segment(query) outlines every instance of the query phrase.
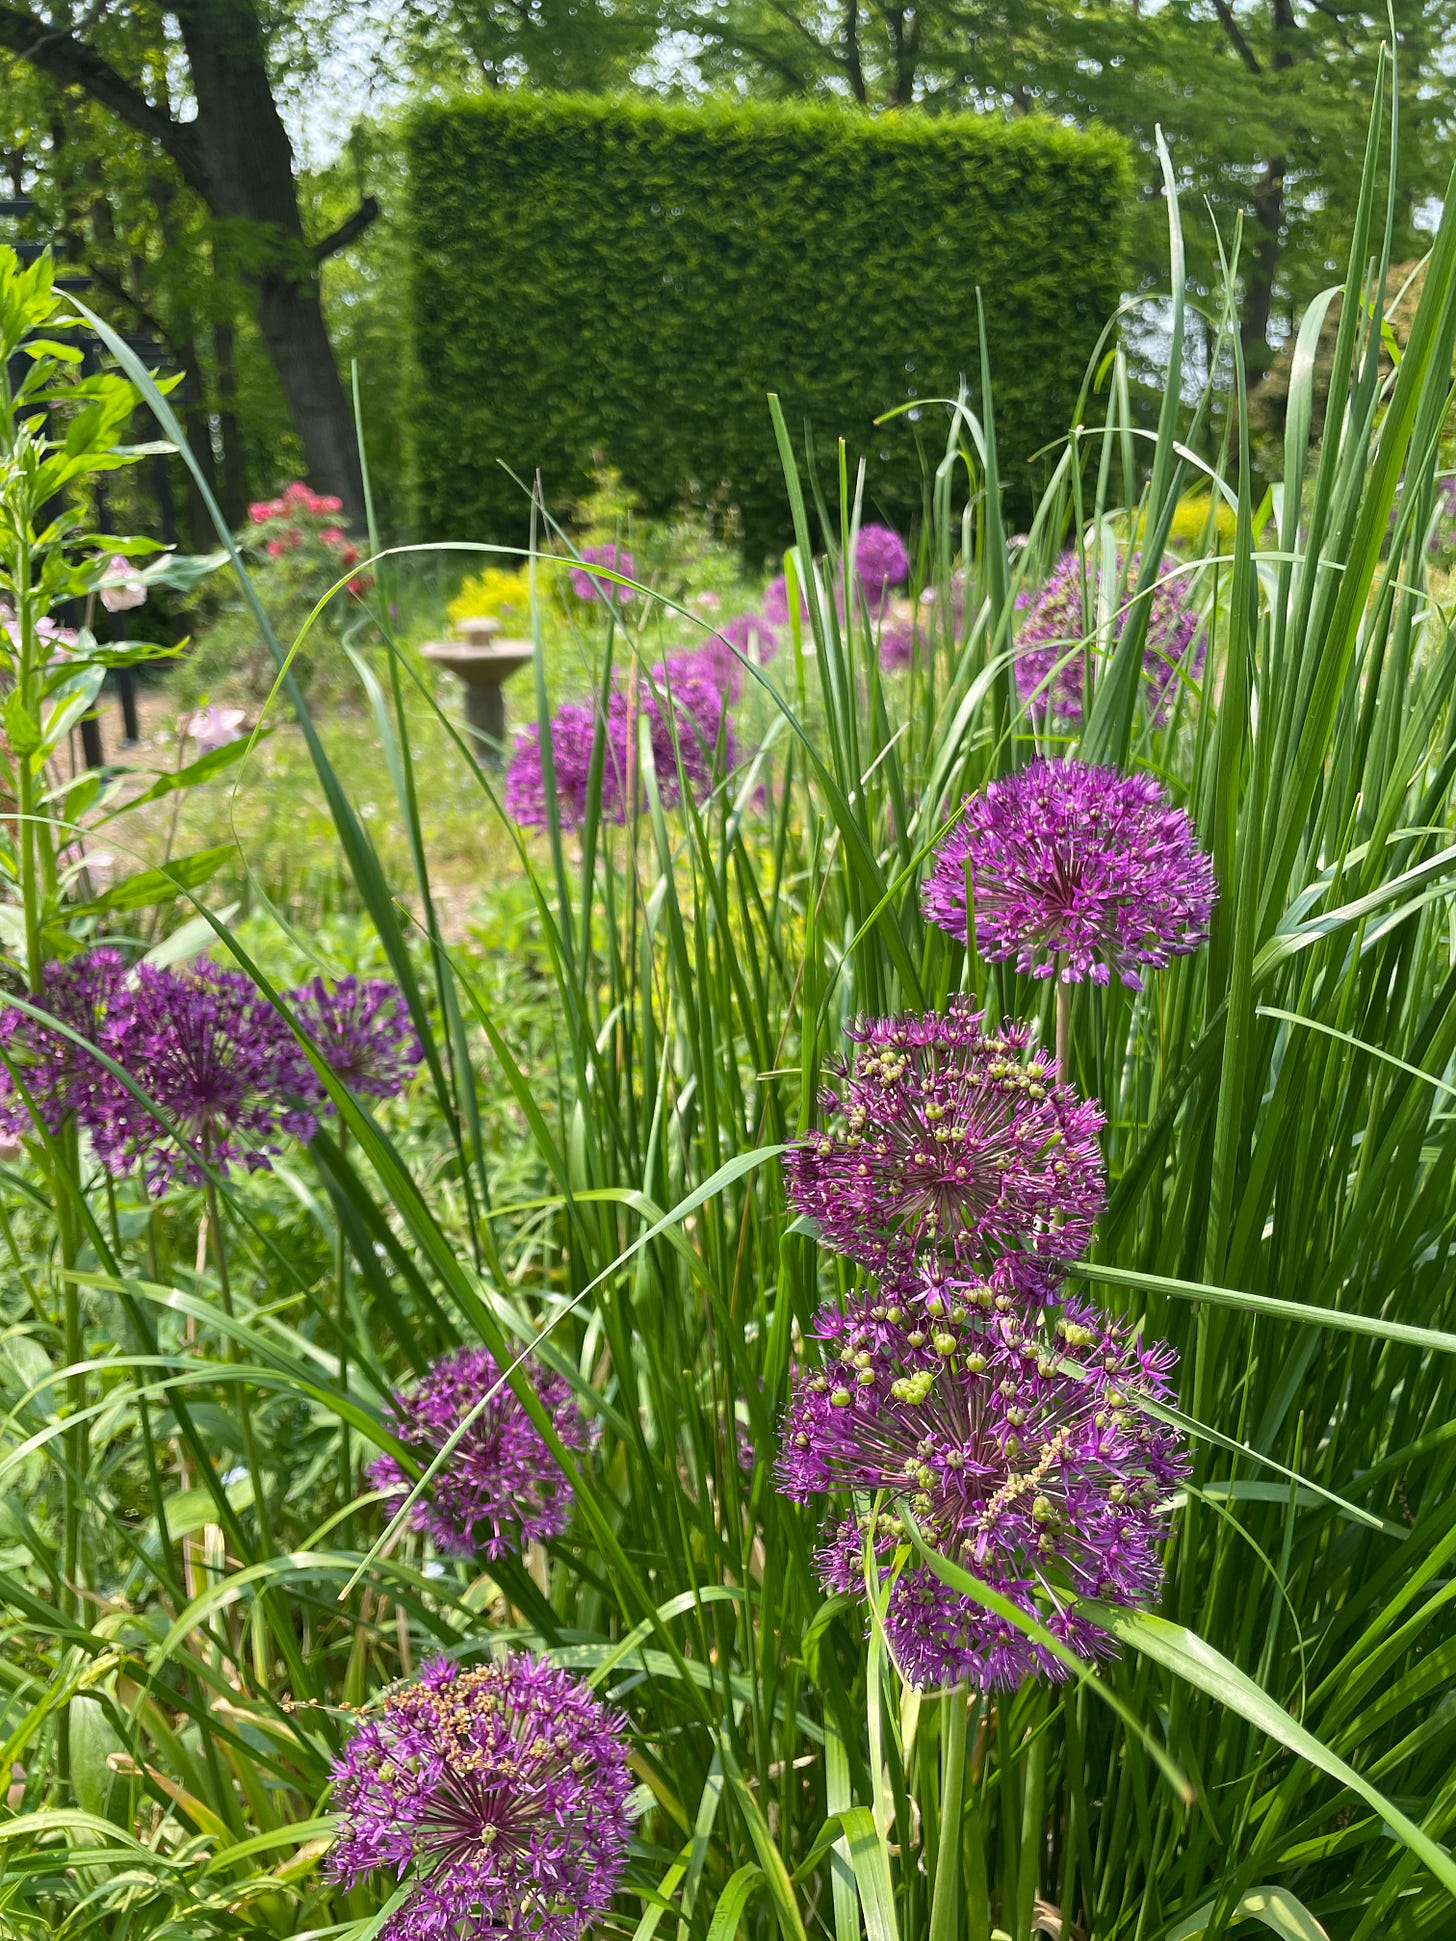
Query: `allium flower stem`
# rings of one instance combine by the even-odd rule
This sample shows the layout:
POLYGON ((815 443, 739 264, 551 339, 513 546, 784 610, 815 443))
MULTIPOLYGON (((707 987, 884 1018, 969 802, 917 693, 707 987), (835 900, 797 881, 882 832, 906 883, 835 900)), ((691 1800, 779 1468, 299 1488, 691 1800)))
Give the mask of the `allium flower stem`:
POLYGON ((943 1835, 938 1850, 928 1941, 954 1941, 959 1932, 961 1855, 958 1831, 961 1826, 969 1711, 968 1693, 964 1684, 958 1683, 947 1687, 942 1696, 941 1738, 943 1750, 940 1819, 943 1835))
MULTIPOLYGON (((338 1351, 338 1383, 341 1394, 347 1392, 348 1380, 350 1319, 348 1289, 348 1251, 343 1221, 337 1223, 335 1251, 338 1351)), ((354 1494, 350 1431, 347 1419, 341 1415, 340 1426, 339 1470, 342 1502, 349 1503, 354 1494)), ((338 1142, 341 1161, 345 1155, 349 1134, 347 1124, 340 1122, 338 1142)))
MULTIPOLYGON (((67 1366, 78 1367, 85 1355, 79 1289, 71 1271, 79 1254, 79 1238, 69 1194, 62 1186, 61 1176, 69 1169, 71 1179, 79 1176, 79 1143, 74 1119, 61 1126, 56 1138, 60 1153, 53 1166, 59 1242, 63 1272, 61 1284, 63 1351, 67 1366)), ((65 1494, 63 1525, 63 1573, 66 1584, 76 1590, 82 1582, 81 1533, 81 1500, 76 1481, 88 1474, 89 1460, 85 1376, 72 1375, 67 1384, 68 1408, 73 1420, 66 1437, 70 1487, 65 1494)))
POLYGON ((1055 1031, 1056 1058, 1059 1071, 1065 1072, 1069 1070, 1072 984, 1063 980, 1062 975, 1066 965, 1066 953, 1059 953, 1057 961, 1058 977, 1056 996, 1055 1031))

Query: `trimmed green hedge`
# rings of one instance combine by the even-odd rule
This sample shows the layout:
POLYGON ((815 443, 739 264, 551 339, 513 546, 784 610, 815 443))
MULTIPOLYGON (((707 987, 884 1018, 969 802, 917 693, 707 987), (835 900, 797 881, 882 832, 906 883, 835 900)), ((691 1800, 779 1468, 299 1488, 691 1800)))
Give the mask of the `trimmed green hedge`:
POLYGON ((808 423, 821 464, 832 466, 835 438, 869 457, 867 508, 903 523, 921 503, 921 469, 911 421, 874 429, 872 418, 910 397, 948 396, 978 369, 976 290, 984 292, 999 439, 1013 513, 1030 495, 1026 459, 1066 430, 1088 357, 1120 294, 1129 163, 1119 140, 1038 120, 866 116, 833 108, 645 105, 515 93, 418 110, 409 126, 417 386, 415 449, 421 514, 429 532, 516 540, 526 527, 526 497, 497 461, 528 481, 538 468, 551 505, 581 493, 594 452, 605 455, 652 510, 670 510, 690 487, 739 505, 749 549, 762 553, 787 542, 786 500, 765 394, 777 390, 796 440, 808 423))

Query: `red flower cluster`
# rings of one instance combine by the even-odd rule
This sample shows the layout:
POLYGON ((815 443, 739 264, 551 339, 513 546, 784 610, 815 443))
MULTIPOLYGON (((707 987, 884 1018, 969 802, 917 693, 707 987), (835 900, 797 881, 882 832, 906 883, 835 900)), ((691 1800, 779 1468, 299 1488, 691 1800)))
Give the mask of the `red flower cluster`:
MULTIPOLYGON (((335 555, 339 566, 346 569, 356 564, 360 554, 335 519, 342 510, 342 500, 336 496, 316 493, 304 481, 294 480, 277 498, 249 504, 249 520, 253 526, 266 529, 255 536, 270 559, 278 559, 310 542, 335 555)), ((349 581, 349 591, 359 597, 370 583, 368 576, 359 576, 349 581)))

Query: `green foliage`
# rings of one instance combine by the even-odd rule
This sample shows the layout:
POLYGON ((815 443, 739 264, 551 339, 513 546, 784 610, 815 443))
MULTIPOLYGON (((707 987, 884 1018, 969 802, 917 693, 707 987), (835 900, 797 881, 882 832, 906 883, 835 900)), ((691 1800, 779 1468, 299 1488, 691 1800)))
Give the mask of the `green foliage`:
MULTIPOLYGON (((385 863, 305 707, 298 721, 366 925, 242 926, 231 947, 267 978, 384 967, 409 990, 431 1054, 406 1099, 369 1111, 339 1091, 339 1123, 272 1173, 228 1181, 210 1225, 229 1236, 232 1294, 198 1242, 203 1196, 186 1188, 156 1203, 31 1150, 0 1174, 0 1226, 12 1260, 0 1347, 0 1727, 10 1783, 0 1822, 0 1922, 25 1941, 202 1941, 377 1934, 391 1877, 342 1893, 327 1875, 330 1757, 384 1687, 442 1647, 468 1658, 523 1642, 588 1676, 629 1715, 644 1807, 610 1937, 977 1941, 1057 1930, 1105 1941, 1212 1941, 1257 1920, 1286 1941, 1443 1941, 1452 1928, 1452 1491, 1456 1470, 1456 1116, 1456 652, 1425 553, 1456 308, 1456 197, 1451 199, 1398 372, 1380 362, 1377 201, 1367 182, 1323 421, 1312 417, 1312 359, 1297 360, 1279 495, 1258 504, 1244 447, 1215 484, 1236 510, 1231 541, 1189 534, 1189 573, 1210 624, 1207 664, 1165 726, 1116 705, 1143 645, 1133 616, 1077 749, 1162 775, 1215 854, 1222 891, 1211 945, 1134 991, 1079 985, 1070 1008, 1071 1072, 1106 1107, 1111 1200, 1083 1279, 1178 1347, 1180 1408, 1196 1425, 1197 1466, 1179 1505, 1162 1616, 1097 1609, 1125 1650, 1082 1682, 1000 1696, 905 1693, 858 1611, 822 1594, 812 1556, 819 1520, 775 1491, 776 1424, 793 1358, 817 1354, 810 1320, 846 1271, 791 1222, 777 1149, 813 1120, 818 1081, 854 1012, 943 1005, 952 990, 1052 1029, 1053 992, 957 947, 919 914, 922 865, 959 798, 1051 742, 1018 708, 1006 665, 1017 603, 1072 531, 1093 548, 1136 528, 1157 553, 1188 489, 1177 385, 1146 455, 1128 415, 1125 361, 1066 444, 1026 546, 1007 558, 995 438, 958 410, 939 419, 930 532, 934 649, 897 688, 881 685, 863 615, 820 596, 851 535, 813 522, 792 475, 797 564, 813 593, 809 621, 755 683, 771 726, 707 803, 665 814, 646 763, 638 823, 525 838, 499 823, 493 782, 456 746, 456 775, 497 837, 488 920, 471 948, 441 934, 419 801, 449 757, 442 723, 398 656, 370 695, 403 841, 385 863), (525 1559, 439 1559, 362 1486, 388 1390, 440 1351, 478 1340, 551 1359, 599 1422, 566 1536, 525 1559)), ((654 653, 636 614, 597 626, 598 671, 654 653)), ((1216 349, 1237 350, 1237 317, 1225 292, 1216 349)), ((1180 340, 1186 289, 1176 273, 1168 315, 1180 340)))
MULTIPOLYGON (((1141 287, 1161 287, 1164 243, 1158 200, 1157 129, 1167 136, 1187 206, 1209 205, 1226 245, 1241 214, 1247 227, 1241 321, 1251 383, 1308 300, 1339 273, 1360 190, 1363 133, 1382 48, 1396 37, 1402 124, 1396 187, 1396 257, 1417 254, 1450 165, 1452 130, 1447 73, 1456 14, 1449 0, 1357 0, 1334 8, 1315 0, 1176 0, 1149 8, 1138 1, 986 0, 969 13, 957 0, 926 0, 909 10, 898 0, 859 0, 852 6, 814 10, 750 0, 665 0, 663 28, 692 35, 696 48, 690 82, 765 97, 852 98, 868 105, 942 113, 967 109, 1046 113, 1076 126, 1114 129, 1134 144, 1146 190, 1134 203, 1130 251, 1141 287)), ((1219 287, 1219 256, 1213 228, 1188 236, 1192 287, 1211 297, 1219 287)))
POLYGON ((983 295, 1012 507, 1024 512, 1032 496, 1026 463, 1068 420, 1088 356, 1119 294, 1126 155, 1117 141, 1036 121, 871 119, 831 109, 710 106, 698 111, 518 95, 420 109, 409 128, 415 301, 417 480, 426 529, 517 540, 527 532, 528 499, 501 464, 528 481, 538 467, 553 503, 581 493, 595 452, 602 452, 651 511, 667 511, 690 492, 721 493, 739 507, 750 552, 783 544, 788 510, 764 393, 777 390, 795 433, 808 421, 824 453, 841 434, 869 460, 867 503, 901 523, 921 504, 921 470, 913 421, 873 429, 875 415, 917 397, 954 395, 963 375, 978 368, 977 295, 983 295))

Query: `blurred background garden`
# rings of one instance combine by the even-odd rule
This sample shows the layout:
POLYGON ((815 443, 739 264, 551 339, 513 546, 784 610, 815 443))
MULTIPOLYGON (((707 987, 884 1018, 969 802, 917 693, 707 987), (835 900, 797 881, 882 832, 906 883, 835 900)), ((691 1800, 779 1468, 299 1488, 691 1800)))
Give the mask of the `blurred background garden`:
POLYGON ((1456 1194, 1456 132, 1451 8, 1269 0, 1021 5, 628 0, 107 1, 0 15, 0 1938, 641 1941, 1184 1941, 1264 1930, 1289 1941, 1438 1941, 1456 1931, 1453 1513, 1456 1194))

